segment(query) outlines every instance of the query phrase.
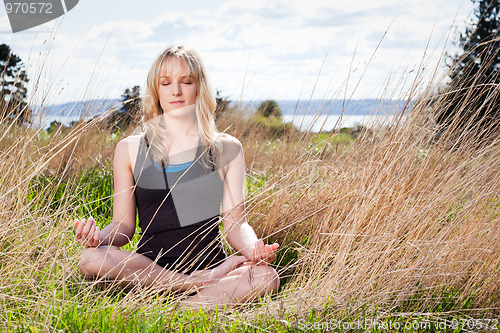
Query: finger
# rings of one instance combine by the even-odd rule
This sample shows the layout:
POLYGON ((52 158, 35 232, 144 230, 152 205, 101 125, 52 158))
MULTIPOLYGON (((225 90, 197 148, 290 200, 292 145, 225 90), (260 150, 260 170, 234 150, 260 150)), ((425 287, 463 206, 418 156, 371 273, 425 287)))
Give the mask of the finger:
POLYGON ((100 238, 100 231, 98 227, 96 226, 95 225, 92 241, 93 246, 99 246, 100 238))
POLYGON ((262 257, 262 248, 264 244, 262 240, 257 240, 259 241, 256 241, 254 250, 255 250, 254 258, 259 259, 263 258, 262 257))
POLYGON ((89 244, 92 244, 93 243, 93 239, 95 231, 95 226, 94 226, 92 227, 91 227, 87 235, 86 234, 86 238, 89 244))
POLYGON ((87 239, 90 241, 92 241, 95 231, 95 230, 97 227, 95 220, 91 220, 92 224, 89 230, 89 234, 87 235, 87 239))
POLYGON ((261 259, 265 259, 267 256, 267 250, 266 245, 263 245, 260 251, 261 251, 261 259))
POLYGON ((89 224, 90 226, 89 230, 86 234, 85 231, 85 229, 82 233, 82 238, 84 238, 85 242, 85 246, 93 246, 92 243, 93 243, 92 238, 93 240, 93 232, 95 227, 93 222, 91 220, 89 224))
POLYGON ((251 261, 246 261, 242 263, 241 262, 240 267, 253 265, 255 264, 251 261))
POLYGON ((265 258, 263 258, 263 262, 264 260, 266 264, 268 263, 272 263, 275 259, 275 254, 273 250, 271 245, 266 244, 265 247, 266 255, 265 253, 265 258))
POLYGON ((94 240, 98 242, 99 244, 100 240, 100 230, 96 225, 96 231, 94 236, 94 240))
POLYGON ((273 243, 271 246, 273 251, 277 250, 279 248, 279 244, 277 243, 273 243))
POLYGON ((75 236, 78 240, 81 236, 81 235, 84 225, 83 221, 79 221, 79 223, 77 229, 75 231, 75 236))
POLYGON ((271 245, 267 245, 267 243, 265 248, 266 250, 266 256, 265 260, 269 262, 270 261, 272 261, 272 258, 274 254, 274 250, 273 252, 271 245))
POLYGON ((85 226, 82 231, 82 236, 85 238, 87 238, 88 233, 93 226, 94 221, 89 218, 86 223, 85 226))
POLYGON ((79 222, 77 221, 75 221, 73 227, 73 232, 75 235, 76 238, 76 232, 78 228, 79 224, 79 222))
POLYGON ((260 246, 258 250, 259 252, 259 257, 262 261, 263 260, 267 257, 266 245, 265 245, 262 240, 260 243, 260 246))
POLYGON ((263 260, 267 260, 265 259, 269 256, 267 256, 266 248, 267 247, 263 246, 260 251, 260 257, 259 257, 261 261, 263 260))

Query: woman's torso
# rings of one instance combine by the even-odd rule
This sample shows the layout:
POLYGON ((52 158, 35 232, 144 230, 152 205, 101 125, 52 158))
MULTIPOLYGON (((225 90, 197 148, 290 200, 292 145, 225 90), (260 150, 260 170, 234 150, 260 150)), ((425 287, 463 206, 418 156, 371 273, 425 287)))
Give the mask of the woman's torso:
POLYGON ((149 151, 143 136, 139 136, 132 139, 131 152, 135 189, 135 196, 142 236, 138 246, 138 252, 144 254, 154 260, 159 258, 158 263, 163 266, 168 266, 173 269, 190 271, 202 268, 221 261, 225 257, 220 240, 219 222, 223 191, 223 184, 219 168, 209 169, 201 163, 201 154, 206 151, 199 140, 197 146, 181 152, 177 150, 168 155, 170 160, 188 165, 186 169, 171 172, 167 172, 155 163, 149 151))

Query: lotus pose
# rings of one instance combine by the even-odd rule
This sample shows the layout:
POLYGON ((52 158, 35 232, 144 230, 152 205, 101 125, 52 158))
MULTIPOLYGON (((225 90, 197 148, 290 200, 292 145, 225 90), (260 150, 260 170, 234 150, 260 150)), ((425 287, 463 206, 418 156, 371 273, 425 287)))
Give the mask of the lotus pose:
POLYGON ((75 220, 74 227, 76 240, 85 247, 79 261, 80 271, 86 276, 116 280, 126 285, 150 286, 191 293, 184 301, 190 304, 199 303, 215 305, 240 303, 277 290, 279 286, 278 274, 269 264, 275 260, 278 244, 268 245, 258 238, 246 220, 244 208, 244 185, 245 163, 241 143, 234 137, 216 130, 213 116, 216 104, 214 94, 210 87, 205 69, 197 53, 192 49, 177 44, 165 49, 156 59, 149 70, 143 102, 143 113, 140 131, 118 142, 113 159, 114 188, 113 215, 112 222, 101 231, 93 218, 75 220), (135 252, 129 252, 120 248, 129 242, 136 231, 136 209, 141 236, 135 252), (238 253, 228 257, 224 251, 221 240, 223 235, 238 253))

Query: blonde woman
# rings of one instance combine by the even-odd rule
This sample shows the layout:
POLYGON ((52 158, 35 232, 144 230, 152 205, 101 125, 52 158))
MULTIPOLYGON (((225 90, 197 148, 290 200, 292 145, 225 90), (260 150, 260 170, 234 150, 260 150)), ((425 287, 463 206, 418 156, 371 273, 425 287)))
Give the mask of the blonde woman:
POLYGON ((113 221, 101 231, 93 218, 74 221, 76 241, 85 246, 80 259, 80 271, 86 276, 117 280, 126 285, 139 285, 164 288, 168 290, 192 292, 185 302, 218 305, 245 302, 278 289, 279 279, 276 271, 269 264, 273 262, 278 244, 268 245, 258 238, 246 219, 244 209, 244 157, 241 143, 234 137, 217 131, 214 122, 215 98, 199 55, 192 49, 179 45, 173 45, 164 50, 156 59, 149 70, 143 104, 142 130, 136 135, 131 135, 117 143, 113 164, 114 184, 113 221), (135 252, 119 249, 130 241, 136 231, 136 208, 142 236, 135 252), (221 244, 222 233, 239 255, 227 257, 221 244), (220 220, 223 227, 220 232, 220 220))

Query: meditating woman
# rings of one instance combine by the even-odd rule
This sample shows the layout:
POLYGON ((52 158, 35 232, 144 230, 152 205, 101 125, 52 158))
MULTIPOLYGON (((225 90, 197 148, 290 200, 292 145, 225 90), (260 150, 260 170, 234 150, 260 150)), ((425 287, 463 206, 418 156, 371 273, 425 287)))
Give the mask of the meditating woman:
POLYGON ((205 69, 197 53, 192 49, 177 44, 165 49, 156 59, 149 70, 143 102, 142 128, 140 133, 128 136, 117 144, 113 163, 114 185, 113 217, 111 223, 101 231, 92 217, 75 221, 75 236, 77 241, 85 247, 80 257, 80 271, 87 276, 116 280, 126 285, 152 286, 177 291, 186 291, 191 294, 184 302, 217 305, 245 302, 278 289, 279 279, 276 270, 269 265, 275 260, 278 244, 267 245, 257 237, 253 229, 246 221, 244 201, 244 184, 245 162, 241 143, 234 137, 217 131, 213 116, 216 105, 214 93, 210 87, 205 69), (136 208, 138 213, 141 236, 135 252, 120 249, 131 240, 136 230, 136 208), (226 257, 221 241, 223 235, 236 251, 237 255, 226 257))

